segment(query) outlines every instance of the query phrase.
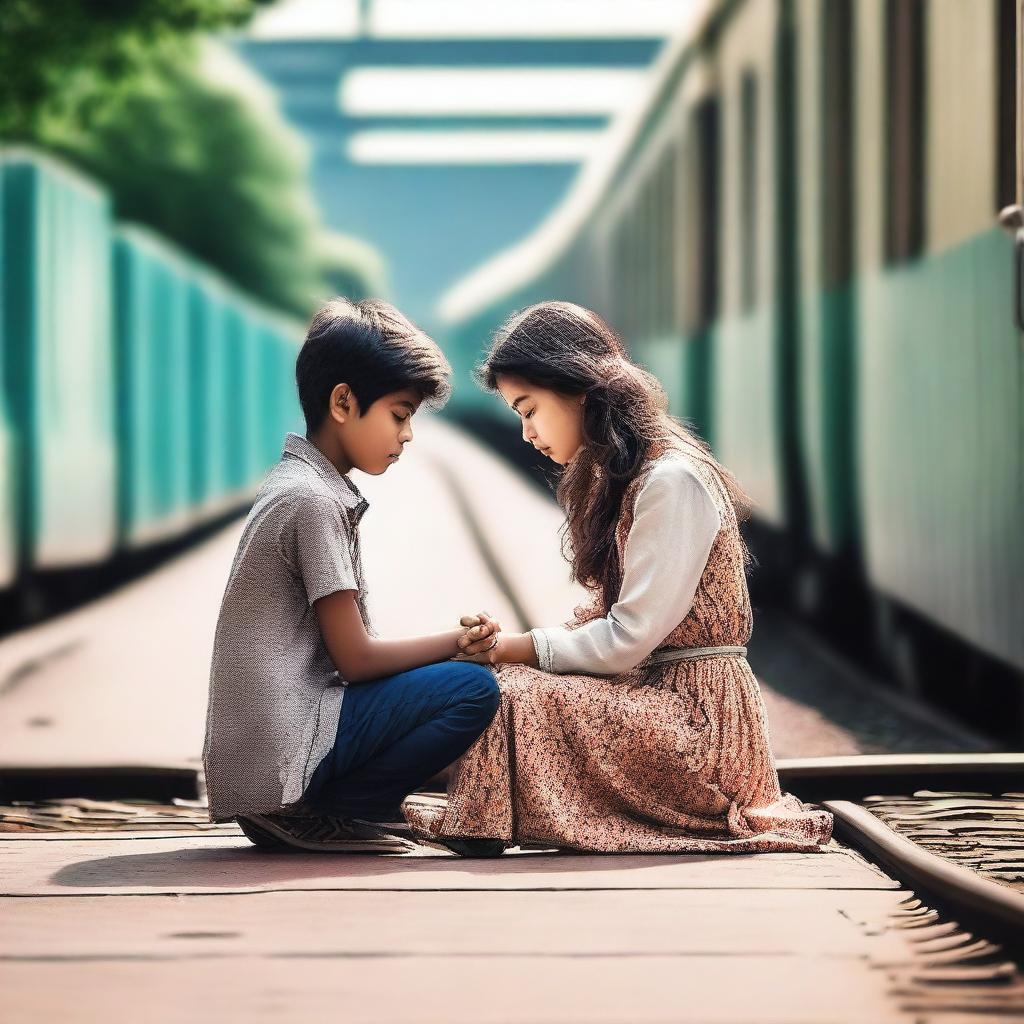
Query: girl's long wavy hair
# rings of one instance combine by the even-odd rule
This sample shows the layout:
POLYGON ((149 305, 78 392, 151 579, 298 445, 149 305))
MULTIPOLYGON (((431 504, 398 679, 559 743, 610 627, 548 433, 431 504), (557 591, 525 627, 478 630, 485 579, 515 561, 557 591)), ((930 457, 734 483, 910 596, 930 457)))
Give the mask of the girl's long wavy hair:
MULTIPOLYGON (((560 473, 555 495, 567 518, 562 538, 562 552, 571 566, 573 579, 590 589, 602 588, 607 613, 617 596, 623 578, 615 539, 624 493, 647 459, 670 447, 680 447, 717 470, 739 520, 749 517, 752 502, 732 474, 714 458, 707 443, 682 421, 667 414, 668 399, 658 379, 630 361, 618 336, 597 314, 570 302, 546 301, 514 313, 495 334, 490 351, 476 371, 478 383, 495 392, 499 375, 515 375, 533 384, 568 396, 584 395, 582 431, 585 443, 560 473)), ((744 543, 744 558, 751 559, 744 543)))

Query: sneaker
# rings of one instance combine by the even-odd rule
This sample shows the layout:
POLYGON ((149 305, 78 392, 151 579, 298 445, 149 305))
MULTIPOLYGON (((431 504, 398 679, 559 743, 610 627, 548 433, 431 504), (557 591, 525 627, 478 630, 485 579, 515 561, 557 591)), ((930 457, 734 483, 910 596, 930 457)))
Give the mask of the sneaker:
POLYGON ((235 820, 246 837, 257 847, 269 849, 279 849, 287 846, 282 840, 262 828, 251 819, 243 816, 238 816, 235 820))
POLYGON ((346 819, 324 815, 310 816, 289 815, 278 813, 246 815, 245 823, 258 835, 268 835, 289 847, 318 852, 385 853, 404 853, 414 848, 413 843, 394 835, 385 834, 378 829, 365 826, 346 819))
POLYGON ((351 823, 355 826, 377 835, 394 837, 410 843, 415 843, 412 827, 404 820, 384 821, 356 818, 351 818, 351 823))

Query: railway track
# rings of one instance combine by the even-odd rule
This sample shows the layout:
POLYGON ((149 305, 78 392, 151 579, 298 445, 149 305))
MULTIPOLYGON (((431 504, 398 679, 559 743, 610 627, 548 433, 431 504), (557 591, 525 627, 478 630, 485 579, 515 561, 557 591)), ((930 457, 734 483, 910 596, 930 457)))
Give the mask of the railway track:
POLYGON ((924 925, 945 917, 967 929, 956 936, 962 957, 979 962, 961 969, 961 980, 1000 979, 1008 968, 990 960, 1000 952, 995 943, 1020 963, 1024 955, 1024 754, 996 753, 939 756, 887 755, 779 761, 782 787, 833 812, 836 838, 855 849, 931 904, 913 907, 924 925))

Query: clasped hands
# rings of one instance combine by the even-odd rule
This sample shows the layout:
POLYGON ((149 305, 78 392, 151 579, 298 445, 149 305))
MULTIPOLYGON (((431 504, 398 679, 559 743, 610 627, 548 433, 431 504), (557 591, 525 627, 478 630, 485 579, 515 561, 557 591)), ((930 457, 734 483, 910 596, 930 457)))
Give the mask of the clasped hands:
POLYGON ((499 623, 485 612, 481 612, 476 615, 463 616, 459 622, 466 629, 457 641, 460 651, 452 660, 470 661, 481 664, 494 664, 498 662, 499 643, 501 627, 499 623))

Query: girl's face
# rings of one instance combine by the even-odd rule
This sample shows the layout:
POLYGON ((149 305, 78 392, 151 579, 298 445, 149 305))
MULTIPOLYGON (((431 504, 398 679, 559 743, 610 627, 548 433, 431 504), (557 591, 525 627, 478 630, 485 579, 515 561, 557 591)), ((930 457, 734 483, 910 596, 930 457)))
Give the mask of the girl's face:
POLYGON ((533 384, 518 376, 499 374, 496 381, 498 390, 509 407, 520 416, 523 428, 522 438, 557 464, 566 465, 583 444, 583 396, 570 396, 533 384))

